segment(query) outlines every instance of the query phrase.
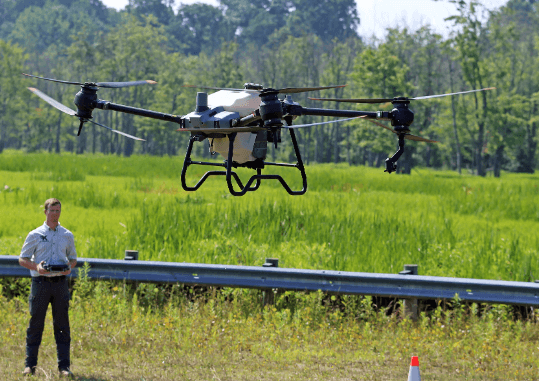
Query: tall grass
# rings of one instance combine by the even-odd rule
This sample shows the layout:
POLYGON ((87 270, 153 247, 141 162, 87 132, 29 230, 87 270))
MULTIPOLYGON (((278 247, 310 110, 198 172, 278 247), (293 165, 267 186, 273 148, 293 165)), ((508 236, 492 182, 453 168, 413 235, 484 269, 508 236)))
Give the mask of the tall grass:
MULTIPOLYGON (((454 300, 452 309, 448 310, 439 306, 429 313, 422 312, 417 323, 374 309, 370 299, 359 296, 330 296, 317 292, 311 293, 289 292, 276 295, 274 306, 262 307, 260 291, 241 289, 211 289, 204 295, 189 293, 179 285, 158 288, 150 284, 129 285, 122 282, 90 282, 82 276, 75 285, 70 309, 71 327, 72 371, 81 380, 405 380, 408 372, 410 356, 419 355, 422 377, 431 380, 536 380, 539 361, 535 353, 539 336, 537 317, 517 321, 508 306, 493 306, 483 309, 476 305, 465 306, 454 300)), ((28 302, 18 298, 6 299, 0 291, 0 378, 4 380, 19 380, 23 365, 28 302)), ((49 312, 41 345, 36 380, 56 379, 57 365, 51 317, 49 312)))
MULTIPOLYGON (((407 263, 418 263, 421 274, 430 275, 529 281, 539 277, 537 257, 539 219, 538 176, 506 174, 500 179, 475 177, 421 169, 408 176, 386 175, 379 169, 338 165, 316 165, 307 167, 309 190, 305 196, 289 196, 276 181, 265 181, 259 190, 238 198, 228 193, 223 177, 209 179, 199 191, 191 193, 182 191, 179 179, 181 159, 176 158, 55 155, 8 152, 0 156, 0 206, 7 216, 18 216, 0 221, 0 254, 17 254, 27 233, 43 222, 44 217, 39 207, 47 197, 58 197, 63 203, 62 222, 74 232, 79 256, 122 259, 124 249, 138 249, 141 259, 149 260, 254 265, 261 265, 266 257, 277 257, 284 267, 396 273, 407 263)), ((275 169, 298 189, 301 184, 297 171, 286 168, 275 169)), ((205 169, 197 168, 189 172, 191 184, 197 181, 205 169)), ((249 171, 243 170, 240 175, 245 177, 249 171)))

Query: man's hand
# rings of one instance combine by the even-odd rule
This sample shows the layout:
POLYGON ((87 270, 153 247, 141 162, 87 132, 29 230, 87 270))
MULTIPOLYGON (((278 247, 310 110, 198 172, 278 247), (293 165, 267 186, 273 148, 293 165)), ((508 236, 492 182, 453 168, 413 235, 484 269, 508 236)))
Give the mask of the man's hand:
POLYGON ((40 262, 42 263, 37 264, 29 259, 30 258, 19 258, 19 264, 24 267, 28 269, 33 271, 37 271, 40 275, 45 275, 50 273, 43 268, 44 261, 40 262))
POLYGON ((77 262, 77 260, 76 259, 73 259, 69 260, 69 269, 67 271, 60 273, 63 275, 69 275, 74 267, 76 266, 77 262))
POLYGON ((44 265, 45 261, 41 261, 37 266, 36 269, 40 275, 45 275, 51 273, 48 271, 43 268, 43 263, 44 265))

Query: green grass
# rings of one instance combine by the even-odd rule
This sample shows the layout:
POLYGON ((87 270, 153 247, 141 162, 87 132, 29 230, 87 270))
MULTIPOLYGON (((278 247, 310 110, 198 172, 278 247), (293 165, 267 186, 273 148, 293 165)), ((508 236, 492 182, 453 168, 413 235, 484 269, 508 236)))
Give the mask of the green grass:
MULTIPOLYGON (((396 273, 409 263, 419 264, 419 274, 528 281, 538 277, 538 175, 503 174, 501 180, 419 169, 410 176, 385 175, 380 169, 339 165, 308 166, 309 190, 305 196, 291 197, 275 182, 263 182, 259 190, 239 198, 229 195, 223 178, 210 179, 198 192, 183 192, 180 183, 181 158, 54 155, 7 152, 0 155, 0 254, 18 255, 26 234, 45 220, 41 206, 46 198, 59 197, 63 204, 61 222, 75 234, 78 255, 89 258, 123 258, 124 249, 139 249, 141 260, 179 261, 228 264, 261 265, 267 257, 278 257, 282 267, 396 273)), ((535 315, 528 320, 517 320, 508 306, 479 307, 458 305, 422 313, 417 323, 373 309, 369 297, 292 293, 277 294, 275 306, 263 308, 261 291, 236 289, 211 290, 203 295, 181 287, 131 286, 120 283, 79 281, 71 305, 73 372, 82 380, 405 380, 411 355, 418 355, 423 380, 526 380, 537 379, 539 326, 535 315)), ((23 368, 25 327, 28 323, 27 282, 0 282, 6 288, 0 298, 0 379, 18 379, 23 368)), ((36 379, 56 379, 55 349, 49 312, 36 379)), ((297 189, 301 184, 295 171, 278 169, 297 189)), ((191 185, 205 172, 200 167, 190 172, 191 185)))
MULTIPOLYGON (((127 158, 112 156, 28 154, 5 152, 0 157, 0 204, 5 216, 18 216, 0 220, 0 254, 17 255, 27 233, 44 221, 40 206, 46 198, 57 197, 63 202, 62 223, 75 233, 79 257, 122 258, 125 249, 139 250, 141 260, 254 265, 261 265, 267 257, 277 257, 283 267, 391 273, 401 271, 404 264, 415 263, 423 275, 531 281, 539 277, 537 256, 539 219, 539 176, 503 174, 502 178, 484 178, 420 169, 409 176, 387 175, 379 169, 341 165, 316 165, 307 167, 309 190, 304 196, 289 196, 276 180, 263 182, 259 190, 238 198, 228 193, 223 177, 209 179, 199 191, 190 193, 182 190, 179 178, 181 158, 136 156, 127 158)), ((277 168, 297 188, 301 187, 297 170, 277 168)), ((191 185, 204 173, 205 168, 193 168, 188 180, 191 185)), ((242 170, 243 179, 252 171, 242 170)))
MULTIPOLYGON (((373 309, 369 299, 356 296, 329 296, 318 292, 307 294, 291 292, 276 295, 275 305, 262 307, 260 291, 236 289, 210 290, 204 294, 196 294, 177 286, 158 288, 154 285, 144 284, 137 287, 115 282, 89 282, 83 280, 76 284, 70 311, 72 334, 72 369, 79 380, 385 380, 406 380, 411 356, 419 356, 421 376, 427 380, 536 380, 539 363, 536 353, 539 330, 536 318, 526 321, 514 320, 510 308, 503 306, 489 307, 481 312, 477 305, 466 306, 454 304, 452 309, 438 307, 430 313, 422 313, 417 323, 373 309)), ((18 379, 23 368, 25 327, 28 322, 28 303, 20 298, 8 299, 0 297, 0 377, 4 380, 18 379)), ((45 380, 56 379, 56 357, 51 317, 49 311, 42 343, 36 379, 45 380)))

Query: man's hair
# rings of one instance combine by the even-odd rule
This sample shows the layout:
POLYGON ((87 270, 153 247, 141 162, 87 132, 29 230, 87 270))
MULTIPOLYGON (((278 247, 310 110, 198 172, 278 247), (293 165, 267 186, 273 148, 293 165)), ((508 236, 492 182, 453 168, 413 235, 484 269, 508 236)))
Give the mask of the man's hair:
POLYGON ((45 211, 46 210, 48 210, 50 206, 59 205, 61 206, 61 202, 57 199, 55 198, 51 198, 47 200, 46 200, 44 204, 45 211))

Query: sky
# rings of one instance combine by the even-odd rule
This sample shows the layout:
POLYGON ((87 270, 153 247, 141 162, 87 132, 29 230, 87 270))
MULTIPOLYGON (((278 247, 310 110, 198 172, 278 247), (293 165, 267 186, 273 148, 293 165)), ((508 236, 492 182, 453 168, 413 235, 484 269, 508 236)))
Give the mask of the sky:
MULTIPOLYGON (((356 0, 360 21, 358 32, 362 37, 368 38, 375 36, 379 39, 385 38, 385 31, 387 27, 406 26, 413 31, 424 25, 430 24, 435 31, 447 37, 448 31, 451 24, 443 19, 456 14, 456 7, 445 0, 441 1, 425 0, 356 0)), ((124 8, 127 4, 129 0, 101 0, 106 6, 115 8, 119 10, 124 8)), ((506 4, 508 0, 481 0, 486 8, 490 10, 498 8, 506 4)), ((176 0, 176 7, 181 3, 188 4, 200 2, 218 6, 218 0, 176 0)))

